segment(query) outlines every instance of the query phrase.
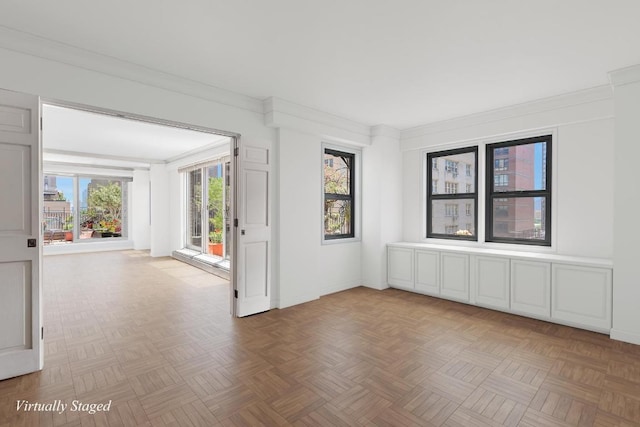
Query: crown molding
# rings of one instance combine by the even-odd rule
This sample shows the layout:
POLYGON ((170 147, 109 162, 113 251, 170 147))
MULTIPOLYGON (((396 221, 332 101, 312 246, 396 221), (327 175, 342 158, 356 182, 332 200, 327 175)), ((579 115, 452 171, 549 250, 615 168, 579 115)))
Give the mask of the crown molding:
POLYGON ((561 125, 611 118, 614 116, 613 101, 613 91, 610 84, 589 89, 542 99, 476 114, 430 124, 401 131, 401 143, 402 151, 466 141, 517 132, 549 128, 561 125))
POLYGON ((552 110, 556 110, 603 100, 611 100, 613 95, 610 85, 606 85, 598 87, 541 99, 460 117, 424 125, 402 131, 402 138, 409 138, 436 133, 493 122, 545 112, 552 110))
POLYGON ((275 97, 270 97, 263 102, 266 126, 277 128, 288 128, 311 134, 315 134, 332 141, 348 143, 354 143, 358 145, 370 145, 371 130, 369 126, 337 116, 275 97))
POLYGON ((609 72, 609 79, 613 87, 637 82, 640 82, 640 64, 616 70, 609 72))
POLYGON ((262 114, 263 108, 261 100, 168 73, 163 72, 80 48, 0 25, 0 47, 9 50, 69 65, 120 78, 218 103, 262 114))
POLYGON ((371 137, 374 138, 382 137, 383 138, 395 139, 399 140, 401 136, 401 131, 397 129, 387 125, 382 124, 371 127, 371 137))

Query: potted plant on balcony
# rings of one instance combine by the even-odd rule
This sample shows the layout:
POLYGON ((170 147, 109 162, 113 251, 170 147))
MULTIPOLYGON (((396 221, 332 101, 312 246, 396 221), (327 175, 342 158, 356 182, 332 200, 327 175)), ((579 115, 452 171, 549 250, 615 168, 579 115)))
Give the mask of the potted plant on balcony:
POLYGON ((222 256, 223 254, 222 231, 218 229, 210 232, 209 235, 208 252, 213 255, 222 256))
POLYGON ((69 216, 66 220, 65 224, 64 224, 63 228, 65 232, 65 241, 73 241, 73 216, 69 216))

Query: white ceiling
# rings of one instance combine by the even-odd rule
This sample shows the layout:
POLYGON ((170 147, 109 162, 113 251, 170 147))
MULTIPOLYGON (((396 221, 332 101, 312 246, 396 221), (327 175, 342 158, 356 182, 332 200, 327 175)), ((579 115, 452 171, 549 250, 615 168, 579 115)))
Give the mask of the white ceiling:
POLYGON ((384 124, 403 129, 440 120, 605 84, 608 71, 640 63, 640 0, 494 0, 488 1, 466 0, 333 0, 311 1, 289 0, 186 0, 182 1, 132 0, 91 1, 83 0, 48 1, 36 0, 3 0, 0 25, 261 99, 274 96, 371 125, 384 124))
POLYGON ((149 163, 170 161, 189 153, 212 148, 218 145, 230 143, 228 137, 111 116, 50 105, 43 105, 43 149, 45 153, 45 160, 49 162, 78 163, 93 165, 132 167, 148 167, 149 163))

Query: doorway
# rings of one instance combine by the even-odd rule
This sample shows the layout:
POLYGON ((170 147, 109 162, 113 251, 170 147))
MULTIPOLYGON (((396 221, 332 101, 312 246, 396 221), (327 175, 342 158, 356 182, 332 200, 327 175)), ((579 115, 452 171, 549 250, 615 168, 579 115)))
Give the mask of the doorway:
POLYGON ((226 274, 222 276, 229 280, 232 267, 232 230, 230 226, 233 191, 232 168, 230 157, 237 135, 212 129, 86 106, 56 101, 42 101, 43 174, 45 178, 43 194, 43 235, 45 243, 44 253, 65 253, 114 249, 153 249, 158 240, 166 245, 156 252, 167 257, 188 246, 211 258, 226 274), (206 165, 196 185, 202 192, 199 197, 201 223, 197 227, 189 226, 194 222, 181 219, 190 216, 185 212, 174 212, 175 206, 183 206, 188 188, 184 186, 176 187, 173 182, 186 182, 184 169, 193 169, 195 165, 206 165), (220 255, 208 255, 209 240, 222 244, 220 255), (153 209, 152 200, 167 197, 166 209, 153 209), (151 170, 160 171, 166 180, 155 182, 151 170))

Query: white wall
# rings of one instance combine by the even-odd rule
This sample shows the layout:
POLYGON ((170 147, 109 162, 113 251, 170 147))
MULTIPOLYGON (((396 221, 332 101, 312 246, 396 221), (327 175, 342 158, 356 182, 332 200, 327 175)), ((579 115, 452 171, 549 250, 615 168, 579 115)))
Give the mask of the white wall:
POLYGON ((612 80, 615 86, 615 128, 616 140, 615 163, 614 272, 613 303, 613 328, 611 334, 613 338, 634 343, 640 345, 640 277, 638 265, 638 236, 637 227, 640 208, 640 188, 638 176, 640 153, 640 65, 612 73, 612 80))
POLYGON ((279 217, 278 221, 280 232, 278 263, 280 290, 278 305, 284 307, 315 299, 327 293, 345 289, 360 285, 361 281, 361 241, 322 245, 322 137, 287 129, 280 129, 278 143, 278 191, 280 200, 279 217))
POLYGON ((155 257, 171 255, 171 230, 176 225, 172 223, 170 214, 171 206, 176 203, 171 199, 169 190, 170 180, 170 173, 164 164, 152 164, 150 170, 150 180, 151 184, 150 199, 151 212, 150 227, 150 255, 155 257))
POLYGON ((129 222, 130 220, 130 238, 134 244, 134 249, 139 250, 145 250, 150 249, 150 172, 147 170, 134 170, 130 196, 131 200, 129 222))
POLYGON ((386 243, 400 241, 402 237, 402 154, 400 150, 399 131, 382 126, 374 128, 371 144, 363 149, 363 174, 362 257, 362 285, 376 289, 384 289, 388 287, 387 280, 386 243))
MULTIPOLYGON (((552 252, 567 255, 606 258, 611 259, 613 252, 613 239, 614 139, 613 102, 611 88, 604 87, 476 115, 403 132, 401 145, 403 149, 403 240, 416 242, 425 240, 424 149, 435 151, 452 147, 476 145, 488 142, 505 141, 521 137, 554 132, 553 183, 555 213, 553 220, 555 237, 552 252)), ((544 250, 546 249, 526 246, 525 250, 544 250)), ((484 205, 479 199, 479 207, 484 205)))

